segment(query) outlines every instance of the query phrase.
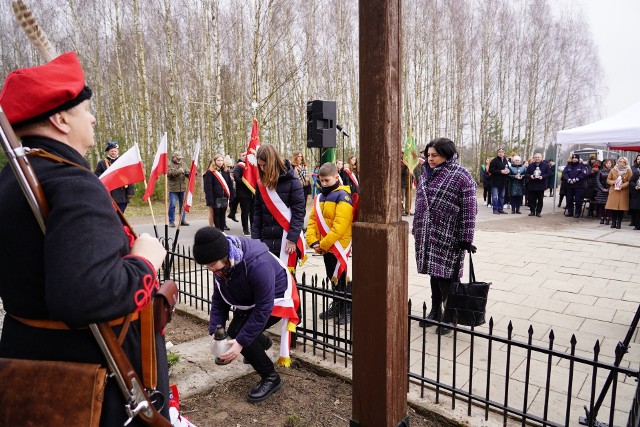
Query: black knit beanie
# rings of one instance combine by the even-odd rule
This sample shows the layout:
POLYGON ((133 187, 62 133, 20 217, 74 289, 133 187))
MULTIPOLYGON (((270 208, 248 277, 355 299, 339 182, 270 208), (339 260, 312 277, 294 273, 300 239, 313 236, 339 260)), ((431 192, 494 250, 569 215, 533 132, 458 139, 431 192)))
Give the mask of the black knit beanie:
POLYGON ((218 229, 214 227, 204 227, 197 231, 194 238, 193 251, 193 255, 197 263, 202 264, 209 264, 213 262, 221 260, 229 255, 229 244, 224 234, 218 229))

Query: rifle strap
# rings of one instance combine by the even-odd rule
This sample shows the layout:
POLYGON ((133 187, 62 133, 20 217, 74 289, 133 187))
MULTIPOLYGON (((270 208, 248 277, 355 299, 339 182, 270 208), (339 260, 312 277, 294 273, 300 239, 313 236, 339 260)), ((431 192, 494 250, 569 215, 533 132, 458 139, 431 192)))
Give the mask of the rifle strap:
POLYGON ((141 310, 140 315, 141 354, 142 362, 142 382, 146 389, 155 390, 157 386, 157 364, 155 342, 154 320, 153 309, 153 304, 149 304, 141 310))
POLYGON ((124 317, 124 320, 123 325, 121 329, 120 334, 118 337, 118 343, 121 347, 122 345, 125 337, 128 331, 129 327, 130 326, 132 317, 134 313, 130 313, 124 317))

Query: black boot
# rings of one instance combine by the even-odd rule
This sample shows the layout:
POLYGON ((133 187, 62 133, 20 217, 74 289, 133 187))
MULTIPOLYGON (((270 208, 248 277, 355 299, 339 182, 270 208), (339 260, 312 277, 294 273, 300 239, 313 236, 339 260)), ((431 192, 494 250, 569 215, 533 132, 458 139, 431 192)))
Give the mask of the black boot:
MULTIPOLYGON (((426 319, 436 321, 438 316, 438 311, 437 306, 432 304, 431 310, 427 316, 426 319)), ((425 328, 431 327, 435 325, 432 323, 426 322, 425 320, 421 320, 420 322, 419 320, 419 326, 425 328)))
POLYGON ((332 302, 329 306, 326 311, 319 314, 319 318, 323 320, 326 319, 331 319, 335 318, 339 316, 339 309, 340 303, 336 301, 337 302, 332 302))
POLYGON ((335 321, 337 325, 343 325, 350 324, 351 322, 351 303, 347 303, 342 306, 344 307, 339 311, 338 319, 337 317, 336 321, 335 321))
POLYGON ((606 218, 605 223, 605 225, 609 225, 610 223, 610 219, 608 218, 606 218))
POLYGON ((283 384, 279 375, 275 371, 273 373, 261 379, 261 380, 249 393, 247 398, 249 402, 256 403, 264 400, 277 391, 281 388, 283 384))
POLYGON ((606 218, 602 217, 600 223, 600 224, 604 224, 605 223, 605 219, 606 218))
POLYGON ((616 217, 612 217, 611 222, 611 227, 609 228, 616 228, 616 222, 617 218, 616 217))

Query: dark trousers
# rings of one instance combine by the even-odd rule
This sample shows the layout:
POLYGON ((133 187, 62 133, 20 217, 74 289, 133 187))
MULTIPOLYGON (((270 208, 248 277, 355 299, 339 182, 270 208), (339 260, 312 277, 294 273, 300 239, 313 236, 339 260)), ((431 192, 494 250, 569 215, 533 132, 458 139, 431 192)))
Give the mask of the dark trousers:
POLYGON ((530 210, 532 213, 539 214, 541 213, 543 207, 544 195, 544 190, 528 190, 528 201, 530 210))
POLYGON ((486 204, 488 200, 490 203, 491 199, 491 187, 489 186, 485 186, 487 187, 483 187, 483 200, 485 203, 486 204))
MULTIPOLYGON (((254 208, 255 202, 255 197, 247 198, 236 198, 240 204, 241 212, 241 221, 243 230, 250 230, 254 208)), ((236 210, 232 210, 233 214, 235 214, 236 210)))
MULTIPOLYGON (((263 378, 275 373, 275 368, 273 363, 267 354, 265 349, 266 343, 270 340, 262 332, 253 342, 243 348, 241 353, 251 365, 258 374, 263 378)), ((251 312, 234 312, 233 318, 230 323, 227 332, 230 337, 235 339, 249 318, 251 312)), ((278 317, 270 316, 265 326, 265 330, 269 328, 282 319, 278 317)))
POLYGON ((567 188, 566 193, 567 200, 566 207, 567 215, 581 214, 583 199, 584 188, 567 188))
POLYGON ((230 210, 229 215, 231 216, 235 216, 239 202, 239 198, 236 196, 230 201, 229 206, 230 210))
POLYGON ((511 201, 511 208, 513 212, 519 212, 521 205, 522 207, 522 202, 523 196, 519 195, 521 196, 512 196, 510 197, 511 201))
POLYGON ((215 227, 224 232, 225 224, 225 216, 227 208, 226 207, 224 208, 213 208, 213 215, 214 223, 215 227))
POLYGON ((450 292, 452 284, 454 281, 454 279, 448 278, 443 278, 432 276, 430 278, 431 291, 432 307, 439 308, 439 316, 443 315, 442 304, 445 303, 448 296, 450 292))
MULTIPOLYGON (((326 270, 327 276, 330 280, 334 274, 335 268, 338 262, 334 254, 330 252, 323 254, 323 258, 326 270)), ((351 289, 347 289, 346 276, 346 271, 344 271, 338 279, 337 285, 335 287, 336 291, 343 292, 351 293, 351 289)))
POLYGON ((605 209, 606 204, 598 204, 598 213, 600 218, 604 218, 609 219, 611 218, 611 211, 605 209))

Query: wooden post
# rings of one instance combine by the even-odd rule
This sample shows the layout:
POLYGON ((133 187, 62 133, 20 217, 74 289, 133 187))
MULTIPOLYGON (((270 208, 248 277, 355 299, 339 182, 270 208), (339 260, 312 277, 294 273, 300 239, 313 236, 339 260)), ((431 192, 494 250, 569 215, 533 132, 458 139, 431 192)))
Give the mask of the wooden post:
POLYGON ((408 223, 401 220, 401 186, 400 182, 401 134, 401 26, 401 0, 361 0, 359 4, 360 112, 360 174, 361 182, 359 220, 353 227, 353 401, 351 426, 398 426, 407 421, 407 396, 408 260, 408 223))

